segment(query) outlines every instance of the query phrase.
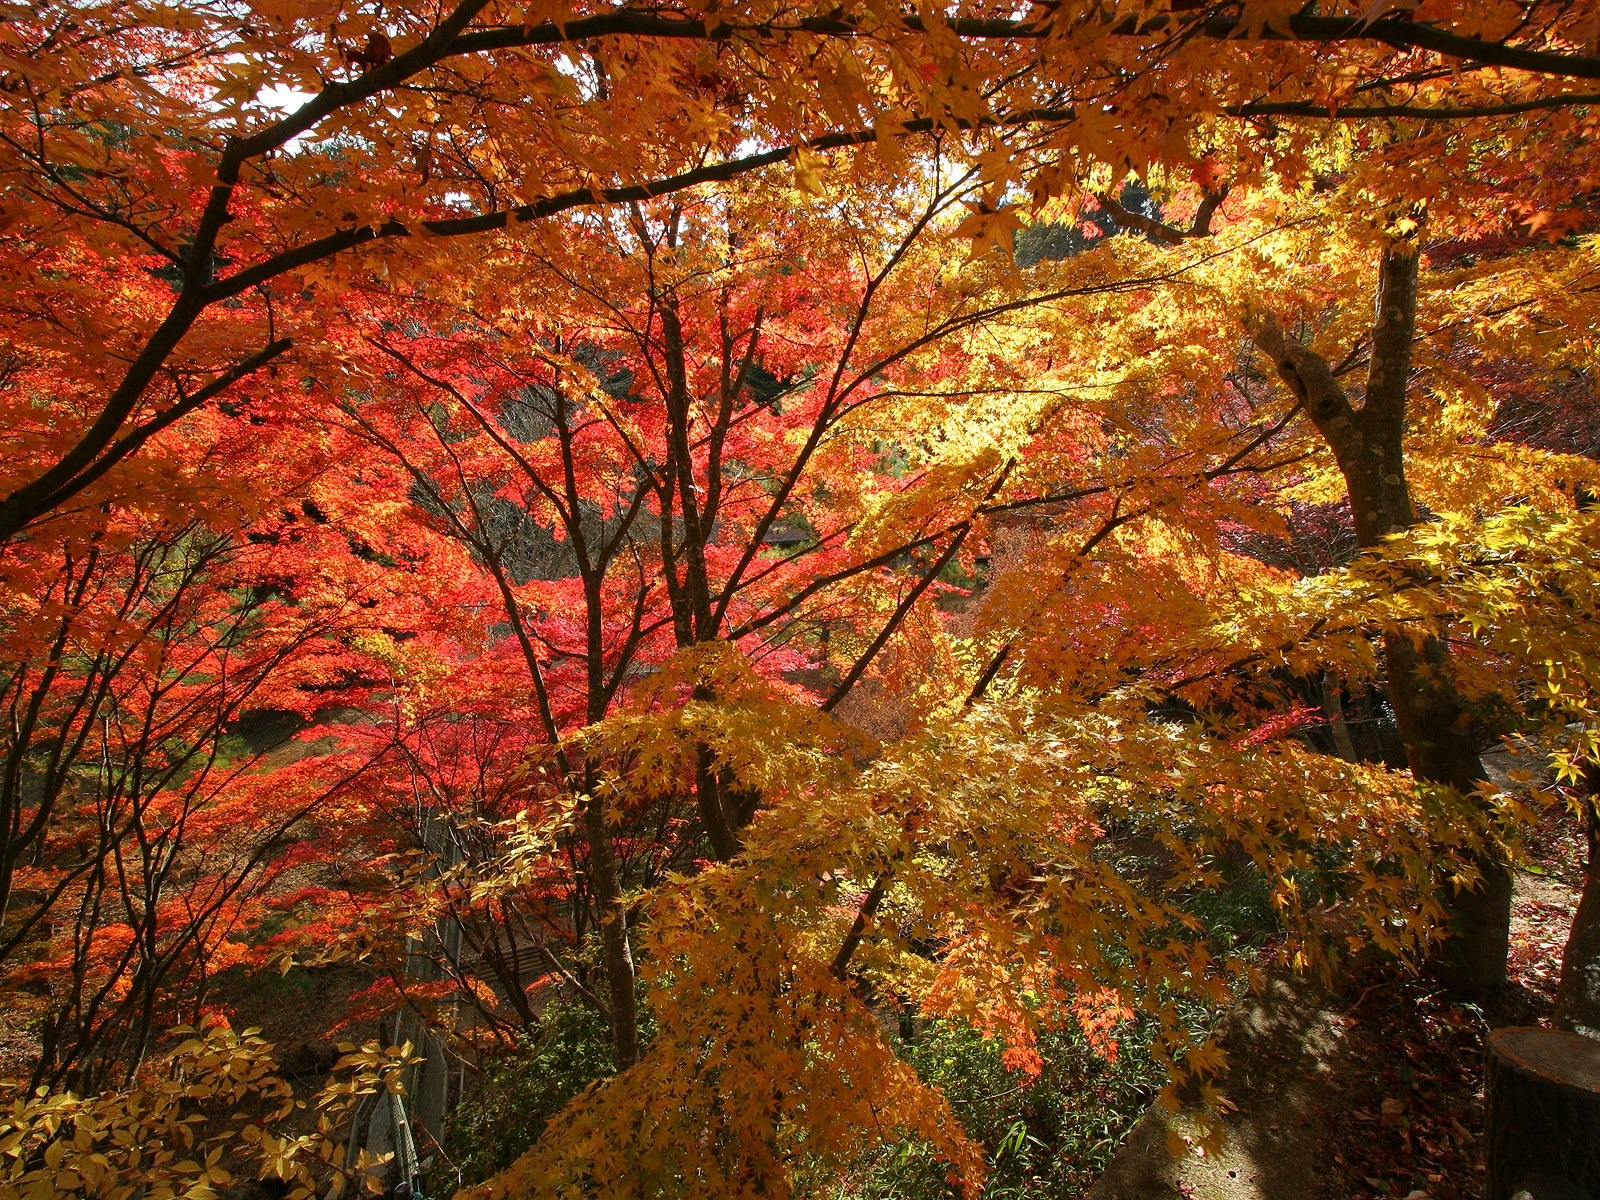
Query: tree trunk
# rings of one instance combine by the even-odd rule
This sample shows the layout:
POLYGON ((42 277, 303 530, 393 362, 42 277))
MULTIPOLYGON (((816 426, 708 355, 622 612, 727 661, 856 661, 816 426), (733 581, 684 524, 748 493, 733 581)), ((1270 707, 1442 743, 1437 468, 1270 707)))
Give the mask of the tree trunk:
POLYGON ((584 821, 589 850, 590 887, 597 909, 606 971, 608 1015, 612 1036, 614 1065, 620 1073, 637 1062, 639 1057, 637 1000, 635 992, 635 972, 627 926, 627 912, 620 884, 612 839, 603 803, 591 787, 584 803, 584 821))
POLYGON ((1340 758, 1350 762, 1361 761, 1351 736, 1344 708, 1341 682, 1333 672, 1325 671, 1322 680, 1323 707, 1327 713, 1335 749, 1340 758))
MULTIPOLYGON (((1334 454, 1346 483, 1360 546, 1374 547, 1417 522, 1405 472, 1403 442, 1417 296, 1418 255, 1414 246, 1398 245, 1383 254, 1366 396, 1356 409, 1325 359, 1284 333, 1271 315, 1253 329, 1254 341, 1272 360, 1334 454)), ((1392 636, 1385 639, 1386 689, 1415 779, 1470 795, 1485 779, 1468 710, 1451 683, 1448 648, 1436 639, 1413 640, 1392 636)), ((1509 941, 1511 876, 1501 858, 1477 858, 1481 886, 1445 897, 1450 935, 1430 964, 1431 972, 1455 992, 1473 994, 1503 985, 1509 941)))
POLYGON ((1590 766, 1584 774, 1589 794, 1585 798, 1585 827, 1587 839, 1587 861, 1583 889, 1562 958, 1562 968, 1552 1023, 1558 1028, 1600 1039, 1600 767, 1590 766))
POLYGON ((1542 1027, 1510 1027, 1491 1032, 1485 1062, 1487 1183, 1485 1200, 1508 1200, 1524 1189, 1537 1200, 1564 1200, 1571 1197, 1600 1195, 1600 1041, 1542 1027))

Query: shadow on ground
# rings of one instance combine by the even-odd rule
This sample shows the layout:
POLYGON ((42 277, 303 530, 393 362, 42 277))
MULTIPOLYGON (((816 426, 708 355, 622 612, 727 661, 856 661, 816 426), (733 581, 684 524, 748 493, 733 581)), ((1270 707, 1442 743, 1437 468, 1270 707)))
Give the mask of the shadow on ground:
MULTIPOLYGON (((1371 962, 1331 995, 1300 981, 1275 981, 1263 996, 1241 1002, 1222 1039, 1231 1056, 1222 1091, 1237 1108, 1226 1118, 1227 1139, 1218 1155, 1174 1157, 1166 1151, 1170 1133, 1194 1137, 1194 1121, 1154 1108, 1137 1123, 1103 1178, 1085 1195, 1087 1200, 1468 1200, 1482 1194, 1482 1064, 1484 1040, 1491 1027, 1544 1023, 1550 1013, 1560 953, 1577 899, 1581 833, 1577 820, 1564 805, 1548 805, 1526 837, 1529 871, 1516 871, 1508 987, 1476 1005, 1452 1000, 1435 985, 1371 962)), ((1511 787, 1502 763, 1490 756, 1485 761, 1503 787, 1511 787)))
POLYGON ((1337 1090, 1331 1077, 1341 1059, 1347 1019, 1307 984, 1275 980, 1262 996, 1249 999, 1234 1012, 1223 1040, 1231 1063, 1221 1083, 1225 1096, 1236 1108, 1226 1116, 1227 1138, 1218 1154, 1175 1158, 1166 1150, 1172 1134, 1194 1139, 1198 1127, 1186 1113, 1169 1114, 1157 1105, 1137 1123, 1105 1175, 1087 1195, 1087 1200, 1329 1200, 1347 1195, 1326 1167, 1331 1128, 1341 1115, 1328 1109, 1337 1090))

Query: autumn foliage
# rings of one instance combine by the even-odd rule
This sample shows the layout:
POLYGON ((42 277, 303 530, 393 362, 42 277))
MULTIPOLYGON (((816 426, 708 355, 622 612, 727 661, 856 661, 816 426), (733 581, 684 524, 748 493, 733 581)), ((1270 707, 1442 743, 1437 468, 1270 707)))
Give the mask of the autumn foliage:
POLYGON ((312 1195, 410 1169, 353 1152, 376 1105, 416 1085, 430 1046, 473 1069, 529 1045, 554 1000, 597 1014, 611 1067, 476 1195, 724 1196, 847 1193, 883 1145, 921 1145, 964 1196, 983 1192, 987 1152, 892 1032, 947 1020, 994 1040, 1023 1082, 1063 1028, 1109 1058, 1136 1027, 1178 1091, 1215 1106, 1218 1052, 1186 1017, 1284 968, 1329 976, 1371 952, 1470 992, 1504 976, 1508 869, 1533 793, 1491 787, 1479 755, 1508 738, 1558 785, 1600 760, 1596 421, 1595 15, 1569 2, 844 6, 256 3, 9 6, 0 35, 0 967, 9 1002, 0 1029, 0 1177, 24 1195, 208 1195, 251 1173, 312 1195), (259 1036, 227 1026, 251 980, 338 967, 362 983, 321 1037, 414 1030, 417 1044, 357 1050, 300 1106, 259 1036), (1252 939, 1207 916, 1244 887, 1264 897, 1252 939))

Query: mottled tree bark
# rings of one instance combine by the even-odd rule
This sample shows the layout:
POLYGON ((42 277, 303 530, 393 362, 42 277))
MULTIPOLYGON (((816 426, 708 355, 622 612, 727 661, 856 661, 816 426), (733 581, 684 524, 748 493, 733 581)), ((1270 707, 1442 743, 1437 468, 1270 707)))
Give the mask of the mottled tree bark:
POLYGON ((1591 766, 1584 774, 1588 794, 1584 797, 1587 859, 1583 889, 1563 955, 1561 976, 1551 1023, 1558 1027, 1600 1039, 1600 768, 1591 766))

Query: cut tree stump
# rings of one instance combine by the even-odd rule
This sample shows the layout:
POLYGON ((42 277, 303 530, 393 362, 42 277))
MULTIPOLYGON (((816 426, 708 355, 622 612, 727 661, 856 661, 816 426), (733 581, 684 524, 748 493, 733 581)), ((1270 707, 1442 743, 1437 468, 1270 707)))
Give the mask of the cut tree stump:
POLYGON ((1512 1027, 1493 1030, 1488 1039, 1485 1078, 1486 1088, 1487 1200, 1508 1200, 1524 1190, 1538 1200, 1585 1196, 1600 1200, 1600 1040, 1545 1027, 1512 1027))

